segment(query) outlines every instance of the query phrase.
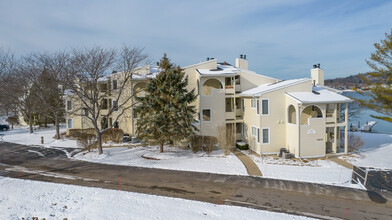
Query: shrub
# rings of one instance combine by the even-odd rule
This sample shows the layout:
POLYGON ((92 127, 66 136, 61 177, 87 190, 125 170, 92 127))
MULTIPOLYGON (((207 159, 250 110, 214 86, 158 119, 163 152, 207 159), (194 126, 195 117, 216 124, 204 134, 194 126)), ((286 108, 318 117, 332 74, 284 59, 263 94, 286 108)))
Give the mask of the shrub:
POLYGON ((90 134, 95 135, 95 131, 96 132, 94 128, 90 128, 86 129, 69 129, 69 133, 68 137, 71 137, 76 138, 82 134, 90 134))
POLYGON ((102 134, 102 142, 104 143, 110 141, 117 143, 121 143, 123 142, 123 138, 124 134, 122 130, 117 128, 112 128, 105 130, 102 134))
POLYGON ((359 150, 364 144, 364 142, 361 138, 360 136, 357 136, 353 134, 348 134, 348 151, 351 152, 355 152, 359 150))
POLYGON ((236 147, 241 150, 249 150, 249 145, 248 144, 244 144, 236 143, 236 147))
POLYGON ((223 125, 218 127, 218 142, 219 146, 223 151, 224 154, 227 155, 235 149, 235 141, 234 126, 229 124, 225 125, 223 125))
POLYGON ((218 141, 216 137, 208 136, 202 136, 203 144, 203 151, 207 153, 208 154, 209 154, 214 150, 216 149, 216 144, 217 146, 218 141))
POLYGON ((201 150, 202 148, 202 136, 197 135, 193 135, 190 139, 191 144, 190 146, 193 153, 195 153, 201 150))
POLYGON ((94 142, 95 144, 96 136, 92 134, 82 133, 77 137, 77 141, 78 145, 90 151, 91 149, 91 144, 92 146, 94 142))
POLYGON ((217 139, 216 137, 208 136, 193 135, 190 140, 191 142, 191 151, 195 153, 201 150, 202 150, 208 154, 212 152, 212 151, 216 149, 217 139))
MULTIPOLYGON (((347 135, 348 139, 348 151, 351 152, 355 152, 359 150, 364 144, 364 142, 361 137, 351 133, 350 133, 347 135)), ((344 146, 345 141, 344 140, 344 132, 341 132, 341 138, 340 140, 341 146, 344 146)))

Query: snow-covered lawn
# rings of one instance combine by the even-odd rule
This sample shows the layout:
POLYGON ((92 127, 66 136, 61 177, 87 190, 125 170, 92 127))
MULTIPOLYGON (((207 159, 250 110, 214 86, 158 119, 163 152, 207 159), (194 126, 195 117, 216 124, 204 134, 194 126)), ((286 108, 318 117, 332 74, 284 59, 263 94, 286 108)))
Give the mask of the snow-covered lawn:
POLYGON ((379 134, 371 133, 355 132, 351 133, 355 135, 361 137, 365 144, 362 148, 360 148, 359 152, 348 156, 345 156, 339 157, 355 165, 360 166, 380 168, 388 169, 392 169, 392 160, 391 162, 392 154, 392 134, 379 134))
POLYGON ((72 219, 114 219, 118 220, 125 219, 233 219, 269 219, 273 220, 282 219, 310 219, 304 217, 240 207, 225 205, 219 205, 182 199, 143 194, 97 188, 93 188, 70 185, 49 183, 34 181, 0 177, 0 219, 31 219, 34 217, 50 219, 61 219, 65 218, 72 219))
POLYGON ((262 157, 251 154, 248 154, 258 166, 264 177, 270 178, 290 180, 325 184, 358 188, 359 186, 350 183, 352 174, 352 170, 348 169, 337 164, 329 160, 323 159, 303 160, 303 162, 296 159, 287 159, 277 158, 272 156, 268 156, 262 157))
POLYGON ((165 146, 164 153, 159 153, 159 150, 157 146, 150 146, 146 147, 134 147, 130 148, 126 147, 104 148, 102 155, 98 155, 97 150, 89 152, 82 152, 74 156, 75 159, 83 160, 92 162, 121 165, 154 168, 193 171, 225 174, 242 175, 247 175, 246 169, 239 159, 235 155, 231 154, 226 156, 223 155, 222 150, 214 151, 209 155, 203 152, 199 152, 195 154, 190 149, 183 149, 176 147, 165 146))
MULTIPOLYGON (((51 127, 47 128, 35 129, 33 134, 29 134, 29 128, 24 126, 20 127, 16 127, 12 130, 9 130, 4 132, 0 132, 0 140, 15 143, 29 145, 33 145, 56 148, 54 147, 75 148, 79 148, 76 140, 63 139, 57 140, 53 138, 55 135, 55 128, 52 124, 51 127), (41 144, 41 137, 44 137, 44 144, 41 144)), ((65 132, 66 130, 65 125, 60 125, 60 132, 65 132)))

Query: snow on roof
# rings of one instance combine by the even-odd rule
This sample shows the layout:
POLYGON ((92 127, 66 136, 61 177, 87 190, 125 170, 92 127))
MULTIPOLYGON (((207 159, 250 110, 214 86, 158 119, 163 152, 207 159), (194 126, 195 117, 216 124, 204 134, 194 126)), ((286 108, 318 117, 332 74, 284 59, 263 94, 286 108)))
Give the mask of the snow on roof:
POLYGON ((215 69, 197 69, 200 75, 216 76, 223 75, 229 75, 231 76, 236 75, 239 70, 239 69, 236 68, 230 65, 217 64, 217 68, 215 69))
POLYGON ((242 72, 250 74, 252 74, 265 77, 265 78, 269 78, 270 79, 279 81, 278 79, 268 76, 256 73, 256 72, 251 70, 240 68, 239 67, 239 71, 242 72))
POLYGON ((320 87, 313 87, 313 91, 311 92, 291 92, 285 93, 290 97, 291 97, 295 99, 299 102, 305 104, 329 103, 347 103, 352 101, 351 99, 347 97, 328 90, 320 87))
POLYGON ((304 82, 309 81, 311 80, 308 78, 303 78, 301 79, 286 80, 273 83, 266 84, 247 90, 241 93, 240 96, 259 96, 263 94, 277 90, 284 88, 304 82))

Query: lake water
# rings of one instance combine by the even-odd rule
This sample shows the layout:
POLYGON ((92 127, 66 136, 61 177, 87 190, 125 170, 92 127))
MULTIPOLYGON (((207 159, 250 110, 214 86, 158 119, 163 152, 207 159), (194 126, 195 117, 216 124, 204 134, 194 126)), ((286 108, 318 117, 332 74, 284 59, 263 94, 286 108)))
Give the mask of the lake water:
MULTIPOLYGON (((371 117, 371 115, 383 116, 383 114, 378 113, 368 108, 363 106, 359 106, 356 102, 351 102, 353 103, 349 103, 349 113, 350 111, 349 120, 349 126, 352 122, 352 124, 358 124, 359 121, 361 124, 361 126, 367 122, 368 121, 377 121, 378 123, 372 128, 372 132, 377 133, 391 133, 392 135, 392 123, 374 118, 371 117)), ((363 95, 356 92, 344 92, 341 94, 351 98, 355 98, 365 100, 369 100, 370 98, 369 96, 363 95)))

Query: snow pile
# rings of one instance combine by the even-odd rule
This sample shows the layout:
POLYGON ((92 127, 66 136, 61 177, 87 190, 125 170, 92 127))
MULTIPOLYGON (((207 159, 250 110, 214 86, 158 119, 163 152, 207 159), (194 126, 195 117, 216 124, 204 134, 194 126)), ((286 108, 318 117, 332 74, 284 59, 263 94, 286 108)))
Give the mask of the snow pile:
POLYGON ((314 160, 310 160, 303 162, 296 160, 277 158, 271 157, 273 156, 262 157, 248 154, 258 166, 264 177, 278 179, 291 180, 296 181, 316 183, 358 188, 358 186, 351 183, 352 170, 346 168, 339 165, 334 162, 327 160, 320 159, 314 160))
POLYGON ((60 184, 49 183, 0 177, 0 219, 32 219, 32 217, 51 219, 119 219, 202 219, 268 219, 272 220, 285 219, 310 219, 304 217, 234 206, 222 205, 218 205, 207 203, 174 198, 151 195, 120 191, 60 184))
POLYGON ((390 134, 362 133, 364 132, 351 132, 355 135, 361 137, 365 144, 360 148, 359 152, 351 155, 339 157, 357 166, 373 167, 378 168, 388 169, 392 169, 392 164, 391 160, 392 156, 392 135, 390 134))
POLYGON ((76 159, 100 163, 121 165, 154 168, 203 172, 224 174, 241 175, 247 175, 246 169, 240 160, 233 154, 226 156, 220 150, 214 151, 209 155, 203 152, 199 152, 194 154, 191 150, 165 146, 164 153, 159 153, 158 146, 148 146, 146 147, 137 147, 129 148, 125 147, 107 148, 103 148, 103 155, 98 155, 97 150, 89 152, 82 152, 74 156, 76 159))
MULTIPOLYGON (((33 134, 29 134, 29 128, 24 126, 22 127, 18 127, 13 130, 9 130, 5 132, 2 132, 3 136, 1 137, 3 141, 27 145, 37 145, 41 146, 54 148, 58 147, 71 148, 79 148, 76 140, 62 139, 58 140, 54 139, 55 133, 55 127, 36 129, 33 134), (44 137, 44 144, 41 144, 41 137, 44 137)), ((60 125, 60 133, 66 131, 65 125, 60 125)))

